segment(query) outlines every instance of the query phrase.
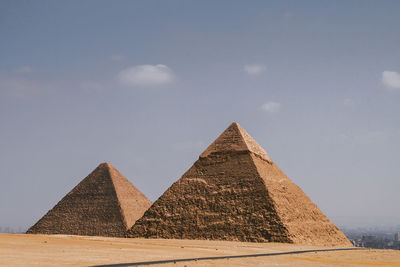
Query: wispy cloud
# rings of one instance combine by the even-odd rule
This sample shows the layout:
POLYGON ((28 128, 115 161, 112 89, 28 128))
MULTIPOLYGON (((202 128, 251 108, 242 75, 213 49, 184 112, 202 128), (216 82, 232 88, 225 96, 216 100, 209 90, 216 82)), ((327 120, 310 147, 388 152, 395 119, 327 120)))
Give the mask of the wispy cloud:
POLYGON ((382 76, 382 82, 388 89, 392 90, 396 90, 400 89, 400 74, 394 71, 383 71, 382 76))
POLYGON ((287 12, 284 12, 283 16, 285 19, 289 19, 293 17, 293 13, 289 11, 285 11, 287 12))
POLYGON ((87 90, 94 91, 100 91, 105 88, 104 87, 102 84, 94 82, 90 82, 91 81, 87 82, 81 82, 80 84, 80 88, 87 90))
POLYGON ((365 145, 383 142, 388 138, 390 134, 386 133, 385 131, 379 130, 365 130, 355 133, 348 133, 344 134, 344 133, 338 135, 338 137, 337 141, 344 142, 346 142, 358 145, 365 145))
POLYGON ((261 64, 247 64, 245 65, 244 66, 244 70, 247 74, 252 75, 257 75, 265 71, 265 66, 261 64))
POLYGON ((35 96, 41 94, 42 92, 50 90, 50 86, 48 85, 39 83, 35 81, 28 80, 21 78, 0 78, 0 93, 12 97, 23 98, 35 96))
POLYGON ((117 76, 117 80, 122 84, 128 86, 156 86, 165 85, 170 83, 174 81, 175 76, 172 70, 165 65, 159 64, 157 65, 140 65, 125 69, 119 72, 117 76))
POLYGON ((35 70, 29 66, 23 66, 15 70, 9 71, 0 71, 0 97, 25 98, 29 98, 51 93, 57 91, 57 88, 60 88, 61 83, 54 81, 45 80, 41 79, 32 73, 35 70))
POLYGON ((185 141, 187 142, 182 142, 173 144, 172 147, 176 150, 184 150, 195 151, 199 150, 204 149, 206 148, 206 144, 204 142, 200 141, 185 141))
POLYGON ((121 61, 125 58, 121 55, 117 54, 112 54, 114 55, 111 55, 110 59, 114 61, 121 61))
POLYGON ((21 73, 31 73, 33 70, 33 68, 29 66, 23 66, 19 68, 16 70, 16 72, 21 73))
POLYGON ((274 102, 270 101, 272 102, 267 102, 262 105, 261 108, 263 110, 266 112, 271 113, 275 113, 280 111, 281 107, 281 103, 277 102, 274 102))
POLYGON ((380 142, 386 138, 387 136, 387 135, 384 131, 380 130, 376 131, 368 131, 365 133, 358 135, 357 134, 354 138, 356 142, 364 144, 368 144, 373 143, 380 142))
POLYGON ((343 101, 343 105, 346 106, 351 107, 352 105, 353 107, 355 103, 353 99, 351 98, 345 98, 343 101))

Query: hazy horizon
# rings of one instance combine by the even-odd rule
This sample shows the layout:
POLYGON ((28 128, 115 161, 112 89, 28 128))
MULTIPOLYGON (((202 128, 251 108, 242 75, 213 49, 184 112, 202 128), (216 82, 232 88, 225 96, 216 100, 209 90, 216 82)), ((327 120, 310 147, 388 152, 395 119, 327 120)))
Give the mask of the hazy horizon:
POLYGON ((399 221, 400 183, 398 167, 400 146, 400 1, 130 1, 13 1, 1 0, 0 5, 0 168, 0 226, 30 227, 101 162, 110 162, 153 202, 194 163, 202 151, 233 121, 238 122, 267 151, 271 158, 311 199, 330 218, 337 224, 344 218, 371 218, 371 223, 390 223, 399 221))

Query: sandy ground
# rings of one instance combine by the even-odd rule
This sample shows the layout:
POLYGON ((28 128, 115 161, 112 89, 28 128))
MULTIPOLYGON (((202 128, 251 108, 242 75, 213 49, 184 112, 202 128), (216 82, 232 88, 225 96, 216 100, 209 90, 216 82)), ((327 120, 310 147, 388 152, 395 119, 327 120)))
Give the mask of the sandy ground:
MULTIPOLYGON (((172 259, 214 256, 268 253, 314 249, 326 249, 327 247, 304 246, 288 244, 272 243, 251 243, 219 241, 177 240, 153 239, 133 239, 79 236, 53 235, 0 234, 0 265, 5 266, 86 266, 172 259)), ((250 258, 230 259, 164 264, 161 266, 223 266, 227 265, 234 266, 400 266, 400 251, 390 250, 374 250, 343 251, 310 253, 294 255, 286 255, 250 258)))

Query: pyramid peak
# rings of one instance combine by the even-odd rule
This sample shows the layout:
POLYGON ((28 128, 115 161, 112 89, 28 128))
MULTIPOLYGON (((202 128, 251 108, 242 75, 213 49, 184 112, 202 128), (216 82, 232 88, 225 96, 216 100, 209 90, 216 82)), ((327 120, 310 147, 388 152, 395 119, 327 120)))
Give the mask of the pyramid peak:
POLYGON ((271 160, 267 153, 240 125, 239 123, 233 122, 199 157, 206 157, 211 154, 216 152, 239 151, 248 151, 253 153, 259 156, 263 159, 267 161, 271 162, 271 160))
MULTIPOLYGON (((109 172, 113 170, 117 170, 116 169, 111 163, 107 162, 102 162, 104 163, 101 163, 97 166, 95 170, 108 170, 109 172)), ((111 176, 111 173, 110 174, 111 176)))
POLYGON ((227 128, 226 130, 230 128, 233 128, 242 129, 241 125, 237 122, 232 122, 227 128))
POLYGON ((107 162, 102 162, 104 163, 101 163, 97 166, 100 167, 113 167, 111 163, 107 162))

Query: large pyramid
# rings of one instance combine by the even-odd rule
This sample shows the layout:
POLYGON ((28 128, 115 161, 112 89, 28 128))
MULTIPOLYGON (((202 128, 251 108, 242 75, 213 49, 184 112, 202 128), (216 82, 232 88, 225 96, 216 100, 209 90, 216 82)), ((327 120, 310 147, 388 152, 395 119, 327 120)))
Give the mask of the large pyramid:
POLYGON ((143 213, 151 206, 151 202, 119 172, 110 163, 102 163, 73 189, 55 206, 34 225, 26 233, 55 234, 90 235, 121 237, 125 236, 126 232, 143 213))
POLYGON ((291 180, 275 165, 262 147, 237 123, 233 123, 203 152, 193 166, 156 201, 134 225, 128 232, 129 237, 226 240, 260 242, 283 242, 303 244, 328 245, 352 245, 345 236, 291 180))

